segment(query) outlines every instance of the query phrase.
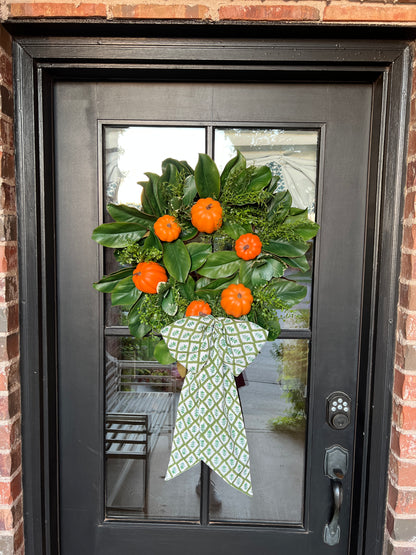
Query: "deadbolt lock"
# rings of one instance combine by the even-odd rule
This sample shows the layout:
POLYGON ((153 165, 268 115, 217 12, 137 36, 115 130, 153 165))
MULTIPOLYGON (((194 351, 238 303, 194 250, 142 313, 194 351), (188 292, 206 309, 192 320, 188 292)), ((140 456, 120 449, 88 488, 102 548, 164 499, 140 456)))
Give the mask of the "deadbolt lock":
POLYGON ((330 395, 327 399, 327 422, 333 429, 340 430, 345 429, 349 424, 351 420, 351 399, 345 392, 337 391, 330 394, 330 395))

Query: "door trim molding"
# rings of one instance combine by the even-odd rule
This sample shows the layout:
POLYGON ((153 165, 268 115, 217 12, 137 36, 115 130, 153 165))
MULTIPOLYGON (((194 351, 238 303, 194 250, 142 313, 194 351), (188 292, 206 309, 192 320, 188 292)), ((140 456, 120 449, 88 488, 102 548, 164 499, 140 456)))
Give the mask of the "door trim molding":
MULTIPOLYGON (((374 100, 381 108, 382 118, 372 148, 378 152, 371 177, 377 187, 375 233, 370 237, 366 257, 372 269, 370 290, 372 323, 368 345, 363 346, 362 355, 368 357, 367 372, 360 377, 360 404, 366 406, 368 415, 360 418, 356 456, 364 459, 363 473, 355 476, 353 514, 358 516, 351 531, 352 553, 374 554, 382 552, 391 412, 391 400, 401 232, 402 192, 405 181, 410 64, 410 48, 406 41, 381 40, 285 39, 216 39, 215 28, 211 28, 212 38, 196 39, 146 37, 142 39, 113 37, 96 38, 55 36, 47 38, 38 36, 16 37, 14 42, 16 177, 18 195, 23 453, 24 508, 27 555, 59 553, 59 535, 57 386, 55 311, 56 297, 54 277, 55 249, 53 234, 54 191, 53 144, 53 82, 59 79, 184 79, 189 75, 194 80, 221 79, 226 81, 249 76, 257 81, 308 81, 373 82, 374 100)), ((251 37, 260 36, 256 27, 250 26, 251 37)), ((163 26, 159 24, 158 29, 162 37, 163 26)))

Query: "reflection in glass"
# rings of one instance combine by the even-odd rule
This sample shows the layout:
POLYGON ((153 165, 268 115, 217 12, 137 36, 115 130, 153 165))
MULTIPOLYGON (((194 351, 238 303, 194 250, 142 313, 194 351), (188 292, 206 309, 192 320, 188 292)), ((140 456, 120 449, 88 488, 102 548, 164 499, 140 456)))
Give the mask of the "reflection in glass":
POLYGON ((221 506, 212 504, 210 508, 210 517, 213 522, 225 521, 250 522, 280 522, 301 523, 303 516, 303 501, 306 421, 307 415, 306 397, 309 351, 309 341, 301 339, 285 339, 265 344, 259 356, 246 370, 247 385, 238 389, 241 401, 250 452, 251 472, 254 496, 250 498, 234 491, 212 472, 211 477, 217 495, 221 500, 221 506))
MULTIPOLYGON (((315 221, 318 141, 319 135, 317 130, 307 130, 244 128, 224 128, 215 130, 215 159, 218 166, 222 169, 230 158, 236 155, 237 149, 243 154, 249 163, 257 166, 264 165, 268 166, 274 175, 280 177, 275 191, 289 190, 293 199, 293 206, 303 209, 307 208, 311 219, 315 221)), ((301 274, 296 270, 291 278, 289 270, 285 275, 289 278, 297 281, 308 288, 307 297, 293 310, 286 312, 279 312, 279 318, 282 328, 289 329, 309 328, 312 285, 312 277, 311 272, 301 274)), ((309 265, 313 268, 313 247, 307 254, 309 265)))
POLYGON ((106 337, 106 429, 105 442, 106 464, 106 512, 108 517, 125 515, 143 519, 174 519, 199 520, 199 510, 200 502, 195 490, 199 479, 199 465, 185 475, 169 481, 164 480, 169 457, 177 405, 183 381, 176 369, 176 365, 162 365, 152 359, 154 340, 147 338, 139 340, 131 337, 106 337))

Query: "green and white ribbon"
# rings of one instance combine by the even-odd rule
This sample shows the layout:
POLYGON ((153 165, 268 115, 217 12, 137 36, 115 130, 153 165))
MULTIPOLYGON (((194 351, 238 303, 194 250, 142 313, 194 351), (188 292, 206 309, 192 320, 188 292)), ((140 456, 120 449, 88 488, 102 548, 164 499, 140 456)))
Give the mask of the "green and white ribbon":
POLYGON ((161 333, 173 357, 187 368, 187 372, 179 401, 171 453, 165 480, 173 478, 203 461, 229 484, 238 490, 252 496, 249 454, 244 423, 234 377, 239 375, 256 357, 267 338, 268 332, 254 323, 210 316, 183 318, 162 329, 161 333))

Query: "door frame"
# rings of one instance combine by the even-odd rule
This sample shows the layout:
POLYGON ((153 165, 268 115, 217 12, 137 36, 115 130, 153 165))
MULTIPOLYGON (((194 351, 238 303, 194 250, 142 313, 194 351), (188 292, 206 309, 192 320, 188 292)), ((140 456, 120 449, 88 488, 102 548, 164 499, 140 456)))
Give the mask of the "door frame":
MULTIPOLYGON (((392 395, 396 314, 400 252, 402 201, 406 167, 408 106, 410 97, 411 51, 409 42, 401 40, 309 38, 265 38, 264 26, 253 26, 236 32, 234 27, 227 38, 226 27, 204 26, 201 39, 201 25, 187 26, 186 35, 181 25, 130 26, 129 36, 106 36, 109 27, 101 27, 100 37, 84 36, 46 36, 26 26, 22 37, 19 25, 7 27, 14 35, 16 181, 18 197, 23 459, 24 511, 27 555, 59 553, 58 468, 56 313, 54 219, 54 186, 52 112, 54 81, 59 79, 140 80, 158 79, 227 80, 243 79, 308 82, 313 81, 372 82, 374 103, 380 108, 381 120, 373 138, 370 172, 370 187, 375 192, 368 201, 374 204, 375 218, 367 233, 366 267, 371 269, 364 294, 370 301, 369 320, 362 325, 370 330, 360 350, 365 370, 359 374, 358 406, 355 457, 362 462, 362 471, 354 476, 351 539, 353 553, 377 554, 382 551, 383 542, 392 395)), ((73 27, 64 27, 67 35, 73 27)), ((76 34, 83 33, 78 24, 76 34)))

